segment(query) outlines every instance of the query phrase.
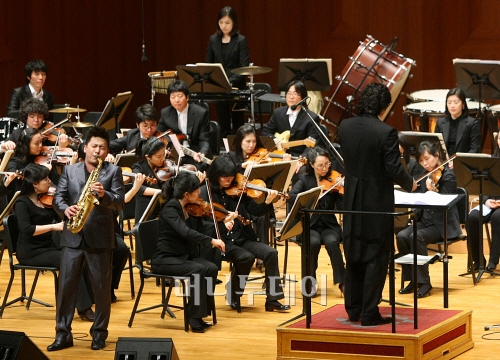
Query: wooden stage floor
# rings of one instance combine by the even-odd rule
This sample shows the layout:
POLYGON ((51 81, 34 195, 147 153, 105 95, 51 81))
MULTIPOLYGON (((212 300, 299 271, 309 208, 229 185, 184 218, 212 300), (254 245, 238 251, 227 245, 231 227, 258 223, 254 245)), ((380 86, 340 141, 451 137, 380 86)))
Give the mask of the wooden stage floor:
MULTIPOLYGON (((267 360, 276 359, 276 329, 279 324, 301 313, 302 303, 298 282, 284 290, 291 293, 292 309, 287 313, 269 313, 264 311, 265 296, 255 294, 254 305, 247 305, 248 297, 242 297, 243 312, 238 314, 225 305, 222 285, 217 286, 220 294, 216 299, 218 324, 203 334, 185 333, 183 329, 183 313, 176 310, 177 319, 166 318, 162 321, 159 309, 144 313, 137 314, 132 329, 127 325, 134 302, 130 297, 128 273, 124 272, 120 288, 117 292, 118 302, 113 304, 107 346, 104 351, 91 351, 88 330, 91 324, 76 317, 73 323, 74 335, 77 339, 73 348, 47 354, 45 348, 54 340, 55 308, 46 308, 34 303, 27 312, 21 303, 6 308, 0 323, 0 329, 25 332, 51 359, 114 359, 115 343, 118 337, 163 337, 172 338, 180 359, 258 359, 267 360)), ((473 359, 497 359, 500 334, 491 335, 498 341, 482 339, 485 325, 500 324, 500 313, 497 308, 500 301, 500 278, 485 275, 479 285, 474 287, 470 278, 456 276, 465 269, 466 254, 455 254, 450 262, 449 301, 451 309, 473 309, 472 320, 474 348, 459 356, 460 360, 473 359)), ((326 251, 322 250, 320 254, 320 266, 318 274, 327 274, 325 303, 321 305, 322 297, 314 298, 313 313, 344 302, 337 287, 333 286, 331 269, 326 251)), ((442 274, 442 263, 431 265, 431 277, 434 288, 431 296, 420 300, 419 307, 439 309, 443 307, 442 274)), ((40 277, 34 297, 55 304, 52 275, 47 274, 40 277)), ((154 281, 147 281, 141 305, 156 304, 160 297, 160 289, 155 286, 154 281)), ((290 251, 289 273, 300 277, 300 247, 291 244, 290 251)), ((3 299, 9 276, 8 256, 5 252, 0 269, 0 295, 3 299)), ((247 291, 260 291, 261 280, 248 284, 247 291)), ((19 296, 20 282, 16 281, 11 292, 10 299, 19 296)), ((412 295, 397 295, 397 302, 412 303, 412 295)), ((228 272, 228 267, 225 263, 219 277, 223 282, 228 272)), ((279 247, 281 265, 283 260, 284 247, 279 247)), ((135 282, 137 288, 140 282, 136 271, 135 282)), ((259 272, 254 268, 251 275, 258 276, 259 272)), ((387 285, 384 297, 388 298, 387 285)), ((182 302, 180 298, 174 301, 182 302)))

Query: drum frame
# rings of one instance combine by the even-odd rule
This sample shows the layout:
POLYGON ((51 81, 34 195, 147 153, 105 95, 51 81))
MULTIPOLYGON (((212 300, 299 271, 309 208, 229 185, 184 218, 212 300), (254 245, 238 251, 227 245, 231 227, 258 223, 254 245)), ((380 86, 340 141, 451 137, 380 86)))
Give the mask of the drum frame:
POLYGON ((156 93, 167 94, 168 90, 168 86, 177 79, 177 71, 162 71, 158 72, 151 72, 147 74, 150 79, 151 83, 151 103, 154 107, 154 100, 156 93), (154 84, 161 81, 166 81, 166 87, 164 86, 159 87, 154 84), (160 89, 165 90, 164 92, 158 90, 160 89))

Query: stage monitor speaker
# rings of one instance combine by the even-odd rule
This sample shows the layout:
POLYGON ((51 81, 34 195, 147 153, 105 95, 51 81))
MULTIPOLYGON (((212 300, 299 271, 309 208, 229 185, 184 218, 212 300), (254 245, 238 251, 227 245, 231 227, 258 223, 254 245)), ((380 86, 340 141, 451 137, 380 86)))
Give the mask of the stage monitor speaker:
POLYGON ((172 338, 137 338, 119 337, 117 343, 115 353, 115 360, 179 360, 172 338))
POLYGON ((47 360, 49 359, 29 338, 24 332, 4 331, 0 329, 0 359, 5 360, 19 360, 23 359, 38 360, 47 360))

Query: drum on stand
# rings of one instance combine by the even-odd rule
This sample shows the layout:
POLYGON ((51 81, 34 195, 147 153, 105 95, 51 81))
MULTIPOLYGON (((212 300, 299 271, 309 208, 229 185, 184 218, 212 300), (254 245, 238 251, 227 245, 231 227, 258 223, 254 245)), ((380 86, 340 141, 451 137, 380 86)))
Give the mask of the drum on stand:
POLYGON ((413 92, 407 95, 410 103, 429 101, 442 101, 440 102, 446 101, 446 96, 450 89, 432 89, 430 90, 422 90, 413 92))
POLYGON ((163 71, 159 72, 152 72, 148 73, 151 83, 151 102, 154 107, 154 98, 156 93, 167 94, 168 92, 168 88, 171 83, 177 79, 177 71, 163 71))
POLYGON ((14 130, 21 127, 23 123, 19 120, 14 118, 7 117, 3 117, 1 118, 0 119, 0 141, 5 141, 14 130))
MULTIPOLYGON (((445 117, 446 103, 445 101, 426 101, 422 102, 418 102, 407 105, 403 107, 403 116, 405 125, 405 129, 417 132, 435 132, 436 123, 439 118, 445 117)), ((479 110, 480 102, 467 101, 467 106, 469 110, 469 116, 476 117, 479 110)), ((486 107, 486 103, 481 103, 482 107, 486 107)))
POLYGON ((355 116, 357 112, 353 104, 355 104, 360 92, 370 83, 382 83, 388 87, 392 96, 392 102, 387 109, 383 116, 382 121, 389 114, 392 106, 396 101, 404 85, 410 74, 412 66, 417 64, 412 59, 406 58, 393 50, 394 40, 387 47, 380 43, 369 35, 364 42, 361 42, 358 48, 345 67, 340 75, 336 76, 338 83, 334 92, 331 98, 326 98, 326 104, 322 115, 325 119, 321 121, 328 127, 330 133, 335 137, 337 132, 337 128, 341 120, 350 116, 355 116))

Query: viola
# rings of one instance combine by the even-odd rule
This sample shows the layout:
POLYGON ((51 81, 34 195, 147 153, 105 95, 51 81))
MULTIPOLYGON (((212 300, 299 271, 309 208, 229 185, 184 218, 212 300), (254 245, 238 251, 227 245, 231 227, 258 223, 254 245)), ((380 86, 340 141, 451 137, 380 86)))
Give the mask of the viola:
MULTIPOLYGON (((283 158, 286 153, 284 150, 279 150, 269 151, 264 148, 260 148, 255 150, 252 154, 248 156, 247 160, 259 163, 275 162, 279 162, 283 160, 283 158)), ((307 159, 300 157, 292 156, 292 160, 297 160, 303 163, 307 163, 307 159)))
MULTIPOLYGON (((170 129, 166 131, 162 133, 161 133, 157 131, 153 136, 163 141, 166 145, 169 143, 168 138, 164 137, 173 131, 174 130, 170 129)), ((124 153, 127 154, 131 154, 135 153, 136 149, 133 149, 126 152, 124 153)))
POLYGON ((43 194, 41 194, 38 196, 40 201, 45 208, 52 208, 53 201, 55 192, 56 191, 56 187, 52 186, 50 186, 48 192, 43 194))
POLYGON ((54 151, 54 147, 42 146, 42 150, 40 154, 35 159, 35 163, 40 164, 44 164, 53 162, 57 162, 59 164, 63 164, 63 165, 67 164, 73 155, 73 150, 70 148, 61 148, 54 151))
POLYGON ((179 171, 187 171, 195 174, 197 169, 194 165, 188 164, 180 166, 175 165, 172 161, 167 159, 162 166, 156 169, 155 172, 156 177, 161 181, 165 181, 176 174, 179 171))
MULTIPOLYGON (((195 203, 189 203, 185 205, 185 207, 189 214, 196 217, 204 216, 208 216, 212 217, 212 213, 210 203, 205 201, 199 197, 195 203)), ((221 221, 225 219, 229 215, 229 211, 224 208, 223 205, 217 203, 213 203, 213 207, 216 221, 221 221)), ((245 225, 249 225, 251 221, 246 219, 240 215, 238 215, 238 219, 245 225)))
POLYGON ((338 172, 334 170, 332 170, 328 175, 324 177, 319 181, 319 185, 324 187, 323 188, 323 192, 335 191, 339 192, 339 194, 343 195, 344 193, 344 187, 345 186, 341 185, 343 179, 342 175, 338 172))
MULTIPOLYGON (((251 198, 256 199, 263 197, 264 193, 268 193, 273 190, 267 188, 265 182, 259 179, 256 179, 249 181, 247 179, 243 174, 237 173, 234 179, 233 184, 231 187, 225 189, 226 194, 229 196, 240 196, 243 192, 251 198)), ((284 193, 278 192, 278 196, 283 197, 281 198, 289 199, 289 195, 284 193)))
MULTIPOLYGON (((131 168, 127 167, 121 167, 122 171, 122 174, 124 178, 124 183, 128 183, 131 179, 133 176, 134 178, 138 175, 137 174, 132 172, 131 168)), ((159 180, 148 175, 145 179, 144 181, 149 184, 157 184, 159 180)))

